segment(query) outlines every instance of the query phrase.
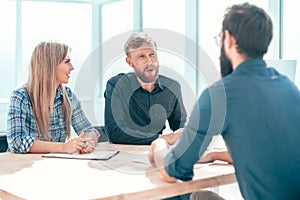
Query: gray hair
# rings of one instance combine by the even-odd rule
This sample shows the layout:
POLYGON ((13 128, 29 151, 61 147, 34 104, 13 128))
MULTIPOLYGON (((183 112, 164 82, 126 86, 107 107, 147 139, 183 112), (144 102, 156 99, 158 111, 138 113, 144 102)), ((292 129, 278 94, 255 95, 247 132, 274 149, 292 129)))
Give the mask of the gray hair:
POLYGON ((127 56, 129 57, 131 48, 132 49, 136 49, 143 45, 145 43, 149 44, 154 47, 155 50, 157 50, 157 46, 155 41, 145 33, 141 32, 137 32, 139 33, 133 33, 130 37, 126 42, 124 46, 124 50, 127 56))

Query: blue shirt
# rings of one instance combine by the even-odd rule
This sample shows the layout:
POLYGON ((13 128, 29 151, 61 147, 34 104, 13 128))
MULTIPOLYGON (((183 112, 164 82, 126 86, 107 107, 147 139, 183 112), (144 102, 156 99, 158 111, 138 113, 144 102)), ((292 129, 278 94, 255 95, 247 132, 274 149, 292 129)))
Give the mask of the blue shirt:
POLYGON ((183 104, 181 90, 179 83, 169 78, 159 75, 157 81, 155 88, 150 92, 142 88, 137 79, 135 73, 129 73, 125 74, 121 73, 111 78, 107 83, 104 95, 105 99, 105 126, 107 130, 109 140, 113 143, 138 144, 149 144, 160 135, 165 127, 166 120, 168 120, 170 127, 173 131, 183 127, 186 120, 186 112, 183 104))
MULTIPOLYGON (((8 111, 8 119, 7 124, 8 130, 7 135, 8 147, 8 151, 12 151, 18 153, 27 153, 31 147, 35 140, 44 140, 43 136, 39 133, 29 96, 25 89, 22 87, 12 92, 10 99, 10 103, 8 111)), ((53 114, 50 118, 49 130, 51 137, 50 141, 57 142, 65 142, 66 138, 66 124, 62 112, 62 92, 59 86, 55 97, 53 109, 53 114)), ((82 130, 85 132, 95 132, 99 134, 96 129, 94 129, 84 113, 81 106, 79 101, 69 88, 65 86, 68 97, 70 101, 72 112, 71 120, 72 126, 76 133, 79 134, 82 130)))
POLYGON ((247 200, 264 199, 272 200, 293 199, 299 199, 300 195, 300 152, 299 148, 300 142, 300 94, 298 89, 287 77, 280 74, 273 68, 267 68, 265 62, 261 59, 251 59, 242 63, 229 75, 214 84, 203 92, 194 108, 189 121, 177 145, 165 156, 166 170, 170 176, 183 180, 190 180, 193 176, 193 165, 203 153, 211 140, 212 136, 221 133, 232 158, 242 196, 247 200))

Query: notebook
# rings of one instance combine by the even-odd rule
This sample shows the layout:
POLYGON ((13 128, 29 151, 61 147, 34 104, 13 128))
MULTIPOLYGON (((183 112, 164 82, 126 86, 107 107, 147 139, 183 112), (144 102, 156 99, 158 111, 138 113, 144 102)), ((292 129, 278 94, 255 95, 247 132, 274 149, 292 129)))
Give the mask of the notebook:
POLYGON ((95 151, 91 153, 82 154, 76 153, 71 154, 61 153, 53 153, 43 154, 42 157, 47 158, 60 158, 73 159, 77 159, 94 160, 108 160, 113 157, 117 155, 120 152, 117 150, 109 150, 103 151, 95 151))

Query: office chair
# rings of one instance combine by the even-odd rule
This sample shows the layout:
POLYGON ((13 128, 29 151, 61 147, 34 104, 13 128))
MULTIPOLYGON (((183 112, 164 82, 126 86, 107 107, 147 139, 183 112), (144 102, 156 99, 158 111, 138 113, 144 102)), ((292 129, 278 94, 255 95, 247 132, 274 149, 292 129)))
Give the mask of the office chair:
POLYGON ((100 133, 100 137, 98 138, 98 142, 107 142, 108 140, 107 134, 106 132, 106 128, 104 126, 96 125, 92 127, 94 128, 100 133))
POLYGON ((6 152, 8 147, 6 136, 7 135, 0 135, 0 152, 6 152))

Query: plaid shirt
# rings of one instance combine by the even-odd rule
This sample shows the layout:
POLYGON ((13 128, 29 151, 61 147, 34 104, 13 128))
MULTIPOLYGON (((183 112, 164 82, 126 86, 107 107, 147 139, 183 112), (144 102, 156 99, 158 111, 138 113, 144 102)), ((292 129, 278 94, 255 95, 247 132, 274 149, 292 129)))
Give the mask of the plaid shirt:
MULTIPOLYGON (((20 88, 12 92, 8 113, 8 119, 7 123, 8 131, 7 135, 8 145, 8 151, 12 151, 18 153, 27 153, 31 147, 35 140, 45 140, 41 133, 39 133, 29 96, 24 88, 20 88)), ((63 98, 61 89, 58 87, 55 98, 54 103, 53 110, 53 114, 50 118, 49 130, 51 137, 50 141, 57 142, 65 142, 66 138, 66 124, 62 114, 62 98, 63 98)), ((72 112, 71 120, 72 126, 76 133, 79 135, 82 129, 85 132, 95 132, 99 135, 96 129, 94 129, 84 113, 80 104, 80 102, 68 87, 66 87, 66 91, 70 101, 72 112)))

